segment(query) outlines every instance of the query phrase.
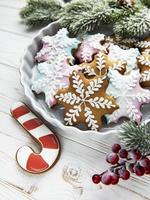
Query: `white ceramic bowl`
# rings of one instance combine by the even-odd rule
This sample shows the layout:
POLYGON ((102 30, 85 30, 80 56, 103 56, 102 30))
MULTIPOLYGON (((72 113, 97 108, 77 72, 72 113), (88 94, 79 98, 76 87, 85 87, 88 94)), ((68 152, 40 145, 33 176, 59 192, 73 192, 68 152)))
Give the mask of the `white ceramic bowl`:
MULTIPOLYGON (((60 28, 59 22, 54 22, 49 25, 41 30, 33 39, 31 43, 27 48, 23 57, 22 60, 20 71, 21 71, 21 82, 24 88, 25 94, 28 100, 30 101, 31 105, 34 109, 36 111, 54 128, 57 133, 71 139, 86 144, 84 143, 92 145, 92 140, 95 141, 106 140, 110 141, 108 140, 114 137, 108 137, 108 135, 115 136, 119 131, 119 126, 116 126, 102 129, 101 132, 89 131, 83 131, 75 127, 73 127, 65 126, 59 119, 59 114, 54 112, 52 109, 49 109, 43 99, 37 98, 32 91, 30 85, 31 84, 32 70, 34 65, 35 60, 34 58, 36 54, 40 49, 42 44, 41 43, 41 38, 46 35, 53 35, 57 33, 57 32, 60 28)), ((145 111, 150 110, 149 108, 144 110, 145 114, 146 112, 144 119, 145 120, 150 112, 145 111)))

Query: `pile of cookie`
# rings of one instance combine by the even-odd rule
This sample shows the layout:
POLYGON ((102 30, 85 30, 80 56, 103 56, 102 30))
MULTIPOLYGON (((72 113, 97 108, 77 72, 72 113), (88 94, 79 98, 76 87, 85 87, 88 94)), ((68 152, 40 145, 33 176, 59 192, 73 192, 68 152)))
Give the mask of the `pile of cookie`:
POLYGON ((60 105, 64 107, 64 120, 66 125, 73 126, 80 124, 85 124, 88 129, 98 131, 103 125, 104 121, 108 123, 117 123, 120 118, 125 117, 138 123, 142 120, 141 105, 150 103, 150 90, 147 88, 150 87, 150 38, 148 38, 143 41, 132 39, 122 39, 114 37, 108 37, 103 34, 87 35, 80 39, 69 37, 67 29, 63 28, 58 31, 56 35, 52 36, 46 36, 42 38, 42 47, 35 57, 36 61, 36 64, 33 70, 33 74, 31 86, 32 90, 37 94, 44 93, 46 103, 52 110, 55 106, 60 105))

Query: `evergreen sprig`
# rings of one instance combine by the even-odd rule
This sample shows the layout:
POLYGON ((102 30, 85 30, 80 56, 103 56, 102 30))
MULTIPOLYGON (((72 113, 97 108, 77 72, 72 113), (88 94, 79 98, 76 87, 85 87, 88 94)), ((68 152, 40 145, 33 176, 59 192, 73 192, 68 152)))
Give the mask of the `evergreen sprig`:
MULTIPOLYGON (((118 8, 110 7, 109 3, 105 4, 100 3, 100 1, 95 1, 97 2, 93 4, 93 0, 92 2, 88 9, 85 8, 81 10, 77 7, 75 10, 75 11, 71 9, 68 10, 68 5, 64 11, 62 20, 60 22, 63 27, 67 27, 69 31, 70 32, 74 35, 77 35, 90 32, 89 33, 93 32, 97 29, 98 30, 100 30, 102 25, 106 24, 110 24, 115 22, 120 19, 121 19, 126 16, 128 16, 133 13, 134 13, 134 9, 128 8, 118 8)), ((73 8, 75 3, 74 3, 70 5, 69 4, 69 8, 73 8)))
POLYGON ((134 13, 136 14, 131 15, 128 17, 122 18, 124 19, 117 22, 116 22, 113 29, 115 34, 124 37, 140 37, 145 34, 149 32, 150 28, 150 10, 146 8, 144 9, 143 9, 139 12, 134 13))
POLYGON ((142 3, 146 6, 150 8, 150 0, 142 0, 142 3))
POLYGON ((66 27, 72 35, 76 35, 83 34, 87 33, 100 32, 103 25, 107 25, 112 24, 114 33, 120 36, 140 37, 149 32, 150 26, 150 9, 147 7, 150 7, 150 0, 136 0, 136 4, 132 7, 128 6, 118 6, 117 0, 73 0, 67 3, 62 4, 62 0, 29 0, 26 6, 21 10, 20 14, 26 24, 32 27, 39 25, 44 25, 52 22, 56 20, 61 19, 59 21, 62 27, 66 27))
POLYGON ((61 2, 57 0, 30 0, 26 3, 28 4, 23 8, 22 9, 20 13, 21 18, 22 18, 27 25, 32 27, 40 25, 42 25, 42 26, 50 23, 54 21, 59 19, 59 14, 62 9, 63 11, 63 8, 61 2))
POLYGON ((130 122, 125 122, 122 126, 122 132, 120 136, 121 141, 123 142, 128 149, 133 149, 131 148, 139 149, 143 155, 150 155, 150 124, 142 124, 138 125, 134 122, 132 121, 128 121, 130 122))

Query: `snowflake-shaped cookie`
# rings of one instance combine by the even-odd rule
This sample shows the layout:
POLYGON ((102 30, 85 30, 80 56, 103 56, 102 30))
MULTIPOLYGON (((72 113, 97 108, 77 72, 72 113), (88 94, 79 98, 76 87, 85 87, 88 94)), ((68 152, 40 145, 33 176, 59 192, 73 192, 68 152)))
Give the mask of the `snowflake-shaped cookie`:
POLYGON ((138 62, 138 65, 140 69, 141 75, 140 84, 141 82, 142 87, 150 87, 150 52, 146 51, 145 51, 137 58, 138 62))
POLYGON ((101 43, 105 41, 105 35, 103 34, 94 34, 96 35, 92 35, 86 36, 83 40, 83 41, 75 54, 75 58, 76 57, 79 59, 80 63, 87 62, 91 62, 93 59, 93 55, 94 55, 99 52, 97 51, 102 51, 106 52, 107 51, 105 45, 104 47, 101 43))
POLYGON ((125 49, 121 49, 118 45, 115 45, 111 44, 108 49, 109 49, 109 55, 108 53, 109 58, 115 61, 116 60, 120 60, 126 62, 127 62, 127 72, 132 70, 133 69, 137 69, 137 58, 140 54, 139 50, 136 48, 125 49))
POLYGON ((116 70, 123 74, 126 70, 127 63, 126 62, 117 60, 118 61, 113 61, 110 59, 109 59, 108 55, 100 51, 99 53, 95 55, 94 60, 90 63, 84 63, 80 65, 83 69, 83 72, 86 76, 91 77, 89 76, 102 75, 106 75, 107 71, 111 68, 111 69, 116 70))
POLYGON ((141 120, 142 114, 140 111, 141 104, 150 103, 150 91, 142 88, 139 84, 140 77, 141 77, 139 72, 138 70, 134 70, 129 73, 131 74, 126 75, 122 75, 115 70, 110 70, 108 77, 110 78, 110 82, 108 88, 106 92, 110 95, 114 96, 118 105, 119 105, 119 109, 115 111, 112 115, 107 115, 108 123, 112 122, 116 122, 122 117, 126 117, 139 123, 141 120))
POLYGON ((108 85, 108 83, 105 76, 102 77, 98 76, 94 79, 86 79, 82 72, 81 73, 73 72, 72 76, 70 78, 70 85, 68 88, 59 90, 55 97, 57 99, 58 103, 59 104, 63 105, 65 108, 65 119, 66 125, 74 125, 82 123, 86 124, 88 128, 95 131, 99 129, 99 128, 102 124, 101 118, 104 114, 108 113, 110 114, 111 113, 118 108, 113 97, 109 97, 105 92, 108 85))
POLYGON ((70 66, 65 58, 65 57, 61 56, 56 57, 54 61, 51 63, 44 62, 39 64, 38 64, 37 68, 40 75, 36 76, 32 82, 32 90, 36 92, 37 94, 44 93, 45 95, 45 100, 48 105, 50 107, 56 103, 54 96, 59 89, 66 87, 69 85, 69 77, 71 74, 73 70, 77 70, 80 68, 77 66, 70 66))
POLYGON ((42 48, 37 54, 35 58, 38 62, 43 62, 47 61, 51 63, 58 55, 62 55, 64 56, 71 61, 75 60, 74 59, 74 57, 72 55, 72 50, 77 48, 80 43, 80 41, 75 38, 69 38, 68 36, 68 32, 66 28, 63 28, 59 30, 56 35, 52 36, 46 36, 42 38, 43 47, 42 48))

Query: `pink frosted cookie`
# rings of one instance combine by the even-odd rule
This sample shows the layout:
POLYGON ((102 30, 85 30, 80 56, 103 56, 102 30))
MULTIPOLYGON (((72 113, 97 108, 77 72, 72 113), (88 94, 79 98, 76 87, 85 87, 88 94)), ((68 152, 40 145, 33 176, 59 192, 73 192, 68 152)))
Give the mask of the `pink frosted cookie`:
POLYGON ((69 65, 67 60, 66 60, 65 56, 59 55, 61 56, 55 57, 55 60, 51 63, 46 62, 40 63, 37 66, 38 73, 34 74, 33 72, 32 85, 31 87, 33 91, 34 91, 38 94, 43 93, 45 94, 45 100, 49 107, 54 106, 52 105, 56 104, 56 101, 54 97, 58 90, 63 88, 68 87, 69 83, 69 77, 74 70, 76 71, 79 70, 79 66, 75 65, 76 66, 71 66, 69 65))
POLYGON ((59 30, 56 35, 52 36, 46 36, 42 38, 43 47, 42 48, 37 54, 35 58, 38 62, 44 62, 46 61, 51 62, 59 55, 66 56, 66 58, 72 61, 74 58, 72 55, 72 50, 77 48, 80 43, 80 41, 75 38, 72 38, 68 37, 68 32, 66 28, 63 28, 59 30))
POLYGON ((75 54, 75 57, 79 59, 80 63, 87 62, 91 62, 93 57, 93 55, 94 55, 100 51, 102 51, 106 52, 106 47, 104 47, 101 43, 105 41, 105 35, 103 34, 94 34, 96 35, 91 35, 87 36, 84 38, 82 43, 75 54))
POLYGON ((116 102, 119 106, 119 109, 115 111, 114 112, 113 114, 109 115, 106 116, 108 120, 108 123, 112 122, 116 122, 122 117, 126 117, 139 123, 141 121, 142 113, 140 112, 140 108, 142 104, 150 103, 150 91, 142 88, 141 87, 139 83, 141 76, 138 70, 134 70, 130 72, 130 74, 125 75, 121 75, 118 71, 114 70, 110 70, 108 74, 110 81, 107 91, 108 95, 112 95, 116 100, 116 102))

